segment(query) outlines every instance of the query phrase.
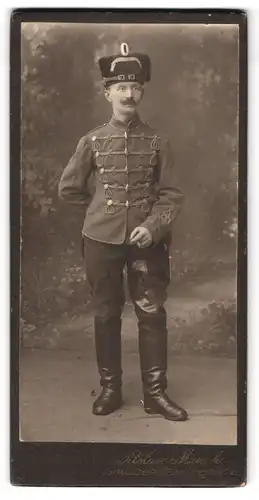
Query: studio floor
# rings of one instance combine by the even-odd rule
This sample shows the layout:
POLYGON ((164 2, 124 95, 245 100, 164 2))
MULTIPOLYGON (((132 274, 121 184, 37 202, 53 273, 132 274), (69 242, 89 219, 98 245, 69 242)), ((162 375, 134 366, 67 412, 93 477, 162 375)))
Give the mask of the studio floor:
POLYGON ((188 410, 189 420, 185 422, 170 422, 158 416, 148 416, 143 412, 138 352, 124 348, 123 355, 124 376, 123 381, 124 406, 112 415, 101 417, 94 416, 91 412, 92 403, 99 391, 99 380, 94 357, 93 346, 90 341, 88 350, 36 349, 22 349, 20 361, 20 418, 21 440, 26 441, 87 442, 87 441, 100 442, 171 443, 184 444, 235 445, 237 421, 236 412, 236 360, 232 359, 194 356, 190 357, 176 357, 169 349, 168 392, 172 398, 188 410))

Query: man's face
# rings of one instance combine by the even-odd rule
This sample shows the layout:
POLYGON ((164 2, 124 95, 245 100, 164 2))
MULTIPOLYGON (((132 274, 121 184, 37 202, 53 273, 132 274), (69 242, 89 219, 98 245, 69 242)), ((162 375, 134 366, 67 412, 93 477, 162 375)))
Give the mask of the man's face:
POLYGON ((125 82, 121 83, 115 83, 109 86, 105 93, 107 100, 112 103, 114 113, 116 114, 116 112, 128 118, 129 118, 135 114, 135 111, 142 98, 143 92, 143 87, 139 83, 133 82, 125 82))

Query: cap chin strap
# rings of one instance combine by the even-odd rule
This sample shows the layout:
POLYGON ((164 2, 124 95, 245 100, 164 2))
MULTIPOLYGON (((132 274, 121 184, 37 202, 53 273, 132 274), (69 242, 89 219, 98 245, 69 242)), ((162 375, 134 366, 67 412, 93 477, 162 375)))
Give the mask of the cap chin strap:
POLYGON ((104 82, 115 81, 120 81, 124 82, 129 81, 138 81, 137 76, 136 74, 119 74, 121 75, 116 75, 112 77, 108 77, 104 78, 103 79, 104 82))

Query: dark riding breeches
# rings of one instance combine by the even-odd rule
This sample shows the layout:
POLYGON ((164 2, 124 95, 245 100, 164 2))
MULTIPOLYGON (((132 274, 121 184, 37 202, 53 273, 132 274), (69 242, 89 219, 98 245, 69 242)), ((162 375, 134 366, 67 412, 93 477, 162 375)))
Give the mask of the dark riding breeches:
POLYGON ((95 317, 104 323, 112 318, 120 318, 122 313, 125 300, 123 273, 125 267, 127 271, 127 283, 131 298, 139 321, 151 321, 157 323, 162 323, 165 329, 165 316, 164 303, 166 299, 166 290, 170 281, 169 254, 167 245, 162 242, 147 248, 141 249, 135 245, 119 245, 103 243, 84 237, 84 250, 86 273, 95 313, 95 317))

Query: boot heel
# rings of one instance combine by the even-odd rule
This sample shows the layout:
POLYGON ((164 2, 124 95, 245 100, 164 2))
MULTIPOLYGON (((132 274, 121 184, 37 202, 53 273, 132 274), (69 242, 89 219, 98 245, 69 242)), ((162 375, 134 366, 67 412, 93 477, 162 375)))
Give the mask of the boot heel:
POLYGON ((152 404, 152 403, 149 398, 144 398, 144 411, 148 414, 157 414, 157 411, 155 410, 153 405, 152 404))

